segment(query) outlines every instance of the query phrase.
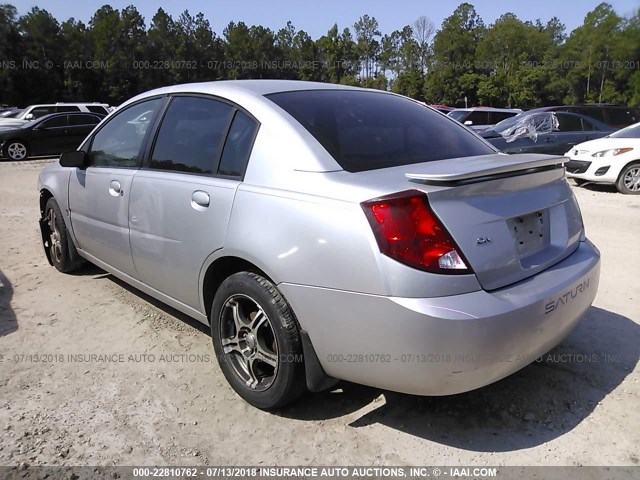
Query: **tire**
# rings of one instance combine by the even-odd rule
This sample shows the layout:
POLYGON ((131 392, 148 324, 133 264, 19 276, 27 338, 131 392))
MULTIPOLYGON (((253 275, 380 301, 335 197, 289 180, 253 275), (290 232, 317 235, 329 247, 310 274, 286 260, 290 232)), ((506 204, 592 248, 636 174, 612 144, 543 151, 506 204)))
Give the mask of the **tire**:
POLYGON ((589 183, 589 181, 584 179, 574 178, 573 177, 574 183, 575 181, 576 186, 581 187, 588 183, 589 183))
POLYGON ((274 285, 262 276, 251 272, 241 272, 232 275, 223 281, 215 295, 212 306, 210 322, 213 345, 221 369, 232 388, 247 402, 260 409, 272 409, 281 407, 297 399, 306 389, 302 344, 293 312, 274 285))
POLYGON ((27 143, 21 140, 8 140, 4 146, 3 155, 6 160, 19 161, 28 159, 30 153, 29 148, 27 143))
POLYGON ((78 269, 84 263, 80 260, 74 260, 80 258, 69 235, 60 209, 54 198, 50 198, 46 204, 44 218, 49 230, 48 250, 54 267, 61 272, 68 273, 78 269))
POLYGON ((625 194, 640 195, 640 163, 631 163, 623 168, 616 183, 616 188, 620 193, 625 194))

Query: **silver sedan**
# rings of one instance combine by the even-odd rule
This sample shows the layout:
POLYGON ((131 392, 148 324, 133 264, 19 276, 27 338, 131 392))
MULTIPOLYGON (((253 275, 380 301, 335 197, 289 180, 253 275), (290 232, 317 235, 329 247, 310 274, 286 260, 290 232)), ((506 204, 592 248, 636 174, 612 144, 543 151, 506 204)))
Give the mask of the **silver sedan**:
POLYGON ((339 379, 419 395, 447 395, 479 388, 519 370, 566 338, 590 306, 599 285, 599 251, 586 239, 579 207, 566 180, 561 158, 541 155, 504 155, 457 122, 411 99, 385 92, 335 85, 302 82, 246 80, 182 85, 153 90, 129 100, 97 126, 76 152, 67 153, 41 173, 39 183, 42 239, 50 264, 67 273, 89 261, 140 290, 210 326, 217 359, 226 378, 239 395, 258 408, 278 408, 305 392, 331 388, 339 379))

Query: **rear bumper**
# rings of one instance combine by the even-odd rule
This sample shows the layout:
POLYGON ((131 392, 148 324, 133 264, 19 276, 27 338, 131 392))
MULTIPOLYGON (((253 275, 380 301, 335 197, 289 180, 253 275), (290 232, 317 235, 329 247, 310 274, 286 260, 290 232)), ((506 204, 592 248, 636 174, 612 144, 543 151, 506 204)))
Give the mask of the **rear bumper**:
POLYGON ((472 390, 494 382, 524 367, 562 341, 573 329, 594 300, 598 287, 600 263, 598 250, 586 240, 571 256, 540 274, 508 287, 490 292, 480 291, 454 296, 429 299, 387 297, 283 283, 279 286, 294 310, 302 327, 309 335, 321 364, 327 374, 336 378, 394 391, 423 395, 446 395, 472 390))

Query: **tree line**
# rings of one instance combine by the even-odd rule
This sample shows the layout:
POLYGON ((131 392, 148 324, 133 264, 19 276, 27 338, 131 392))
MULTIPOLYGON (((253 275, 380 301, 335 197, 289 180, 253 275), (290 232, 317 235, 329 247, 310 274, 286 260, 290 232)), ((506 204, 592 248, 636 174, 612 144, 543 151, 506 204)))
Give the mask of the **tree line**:
POLYGON ((334 25, 317 40, 290 22, 277 31, 258 25, 230 22, 219 36, 202 13, 192 15, 187 9, 176 19, 159 7, 148 26, 134 5, 121 10, 102 5, 87 24, 72 18, 61 23, 46 10, 36 7, 20 17, 14 5, 0 4, 0 104, 23 105, 57 101, 100 101, 115 105, 140 92, 168 84, 227 79, 268 78, 308 80, 355 85, 393 91, 429 103, 529 108, 543 105, 592 102, 608 102, 640 106, 640 9, 629 17, 620 16, 610 4, 602 3, 586 15, 582 24, 569 33, 559 19, 524 21, 507 12, 488 27, 470 3, 461 3, 438 29, 425 15, 401 29, 383 35, 375 18, 364 14, 351 28, 334 25))

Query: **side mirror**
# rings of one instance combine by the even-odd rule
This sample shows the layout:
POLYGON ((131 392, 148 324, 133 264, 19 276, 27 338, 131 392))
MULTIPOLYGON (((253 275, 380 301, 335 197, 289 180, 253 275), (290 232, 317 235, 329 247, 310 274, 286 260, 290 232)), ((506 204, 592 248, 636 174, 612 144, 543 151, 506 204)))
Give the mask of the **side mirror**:
POLYGON ((59 162, 61 166, 66 167, 74 167, 82 169, 86 168, 88 161, 88 156, 86 152, 81 150, 77 151, 66 152, 61 155, 59 162))
POLYGON ((32 120, 34 117, 32 113, 27 114, 24 118, 26 120, 32 120))
POLYGON ((473 125, 473 121, 469 120, 468 120, 464 122, 464 125, 469 126, 473 125))

